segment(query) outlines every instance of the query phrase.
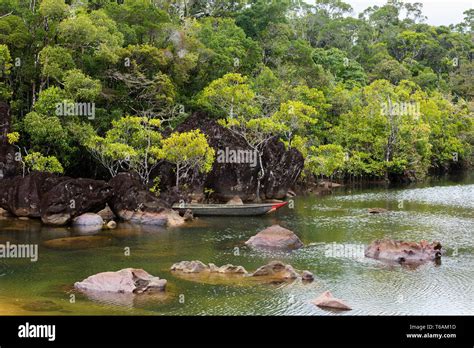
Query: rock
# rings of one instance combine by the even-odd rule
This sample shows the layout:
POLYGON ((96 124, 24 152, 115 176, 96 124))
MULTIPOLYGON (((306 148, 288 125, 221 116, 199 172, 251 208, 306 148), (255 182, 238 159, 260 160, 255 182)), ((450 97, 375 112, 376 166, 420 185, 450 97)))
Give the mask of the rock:
POLYGON ((113 195, 112 188, 105 181, 78 178, 80 179, 67 179, 61 182, 44 194, 41 200, 41 218, 43 223, 51 225, 63 225, 68 223, 74 218, 85 213, 97 212, 105 208, 106 203, 113 195))
POLYGON ((226 204, 229 205, 242 205, 244 204, 242 200, 239 196, 235 196, 229 200, 226 204))
POLYGON ((302 272, 301 276, 303 281, 307 282, 311 282, 314 281, 314 277, 313 273, 310 272, 306 270, 302 272))
POLYGON ((178 271, 186 273, 198 273, 203 272, 207 270, 208 271, 209 270, 209 266, 200 261, 181 261, 183 262, 176 263, 172 265, 171 270, 172 271, 178 271))
POLYGON ((119 211, 118 216, 125 221, 136 224, 147 225, 160 226, 177 227, 183 225, 185 222, 184 218, 180 216, 178 212, 169 209, 165 209, 160 212, 124 211, 119 211))
POLYGON ((116 272, 104 272, 91 276, 80 282, 76 282, 74 286, 76 289, 87 292, 100 292, 125 293, 133 293, 137 294, 146 292, 165 291, 167 281, 153 276, 141 269, 126 268, 116 272))
POLYGON ((383 208, 369 208, 368 211, 370 214, 379 214, 388 212, 388 210, 383 208))
POLYGON ((255 272, 250 275, 253 277, 257 277, 264 276, 281 279, 285 280, 292 279, 298 279, 299 275, 292 266, 283 263, 279 261, 273 261, 268 264, 260 267, 255 272))
POLYGON ((440 259, 442 254, 442 245, 438 242, 429 243, 423 240, 420 243, 412 242, 397 241, 386 239, 384 240, 377 240, 371 243, 365 250, 365 256, 383 261, 396 262, 404 264, 417 264, 432 261, 436 261, 440 259))
POLYGON ((102 247, 110 245, 112 241, 112 237, 102 236, 80 236, 78 237, 69 237, 61 238, 50 240, 43 242, 43 245, 48 248, 60 250, 77 250, 93 248, 102 247))
POLYGON ((298 249, 304 246, 300 239, 293 232, 278 225, 274 225, 260 232, 256 235, 250 238, 245 244, 251 247, 260 248, 266 248, 286 250, 291 250, 298 249))
POLYGON ((214 264, 210 263, 209 265, 209 269, 211 273, 232 274, 246 274, 248 273, 244 267, 240 266, 235 266, 231 264, 229 264, 219 267, 214 264))
POLYGON ((137 176, 131 173, 121 173, 109 181, 114 193, 113 198, 109 201, 109 205, 114 214, 124 221, 128 221, 132 223, 148 225, 176 227, 185 224, 184 218, 180 216, 178 212, 171 210, 169 205, 164 201, 159 199, 144 188, 137 176))
POLYGON ((187 209, 184 214, 183 217, 184 221, 187 222, 194 220, 194 216, 192 210, 188 209, 187 209))
MULTIPOLYGON (((186 183, 189 187, 198 188, 201 192, 206 188, 213 190, 213 198, 225 202, 237 195, 244 201, 252 201, 256 199, 257 183, 259 168, 253 163, 220 163, 216 160, 212 169, 208 174, 196 175, 186 183)), ((287 150, 282 142, 277 139, 272 139, 265 148, 262 159, 267 172, 261 182, 261 199, 284 199, 290 187, 294 185, 304 166, 304 158, 296 149, 287 150)), ((223 151, 227 148, 236 151, 242 150, 247 151, 252 151, 241 137, 237 136, 207 115, 201 112, 197 112, 189 117, 185 122, 178 126, 177 131, 181 132, 199 129, 207 136, 209 144, 216 152, 223 151)), ((158 170, 161 178, 162 187, 173 187, 175 179, 174 168, 164 163, 158 170)))
POLYGON ((11 217, 12 215, 6 210, 2 208, 0 208, 0 217, 11 217))
POLYGON ((312 301, 312 303, 319 307, 325 308, 329 308, 343 310, 349 310, 353 309, 351 308, 343 301, 339 299, 334 297, 329 291, 326 291, 317 298, 316 299, 312 301))
POLYGON ((108 205, 107 203, 106 207, 98 212, 97 211, 97 215, 101 216, 104 221, 108 221, 112 220, 116 217, 115 215, 108 205))
POLYGON ((296 193, 292 190, 288 190, 286 197, 288 198, 292 198, 296 197, 296 193))
POLYGON ((30 219, 27 217, 20 217, 18 219, 23 221, 27 221, 30 219))
POLYGON ((73 226, 97 226, 102 227, 104 223, 104 221, 100 215, 92 213, 87 213, 79 216, 73 219, 73 223, 72 221, 73 226))
POLYGON ((109 229, 115 229, 117 227, 117 223, 114 221, 112 220, 110 221, 106 224, 106 227, 109 229))
POLYGON ((39 218, 41 214, 41 200, 44 194, 57 184, 67 179, 49 173, 35 172, 24 177, 18 176, 8 179, 0 180, 0 206, 8 211, 13 215, 19 217, 39 218))

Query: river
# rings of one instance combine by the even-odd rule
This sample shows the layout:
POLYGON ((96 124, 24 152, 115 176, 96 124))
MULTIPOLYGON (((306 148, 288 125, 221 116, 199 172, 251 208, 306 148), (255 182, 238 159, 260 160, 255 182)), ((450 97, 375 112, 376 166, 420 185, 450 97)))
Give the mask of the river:
POLYGON ((82 250, 52 250, 40 245, 43 241, 77 234, 73 229, 44 227, 34 220, 0 219, 0 243, 39 243, 39 258, 36 263, 26 259, 0 259, 0 315, 62 314, 67 315, 277 315, 474 315, 474 177, 471 173, 455 180, 436 180, 408 187, 359 189, 344 187, 327 196, 295 197, 293 209, 285 208, 273 215, 256 218, 201 218, 187 228, 161 229, 120 224, 116 230, 100 232, 113 237, 112 245, 82 250), (169 272, 170 265, 181 260, 200 260, 206 263, 243 265, 249 272, 272 260, 280 260, 302 270, 306 269, 314 273, 316 280, 312 283, 253 284, 235 283, 208 284, 180 278, 169 272), (142 268, 152 274, 168 280, 168 295, 162 298, 92 299, 73 291, 73 283, 100 272, 118 270, 127 267, 142 268), (382 237, 414 241, 423 239, 440 241, 446 252, 440 264, 428 263, 415 268, 390 265, 362 257, 356 253, 337 254, 340 246, 355 249, 382 237), (243 243, 251 236, 273 224, 279 224, 294 231, 306 245, 303 249, 288 253, 249 250, 243 243), (336 297, 344 299, 354 310, 346 312, 335 312, 320 309, 309 302, 325 290, 330 290, 336 297), (367 208, 384 207, 390 212, 377 215, 368 215, 367 208))

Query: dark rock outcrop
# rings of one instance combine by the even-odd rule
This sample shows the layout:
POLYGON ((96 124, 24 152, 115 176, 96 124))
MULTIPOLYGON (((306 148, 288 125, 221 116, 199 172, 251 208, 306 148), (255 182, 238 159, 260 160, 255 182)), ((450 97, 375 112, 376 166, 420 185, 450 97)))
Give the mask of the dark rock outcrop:
POLYGON ((418 264, 431 261, 436 261, 440 259, 442 254, 441 250, 443 246, 438 242, 429 243, 426 241, 421 241, 420 243, 389 240, 377 240, 371 243, 365 250, 365 256, 383 261, 396 262, 403 264, 418 264))
POLYGON ((138 224, 162 226, 179 226, 185 223, 184 218, 179 215, 179 213, 170 209, 170 205, 157 197, 144 188, 137 175, 129 173, 121 173, 109 181, 114 194, 108 203, 114 214, 123 220, 138 224))
POLYGON ((68 179, 69 178, 61 177, 47 173, 35 172, 25 177, 19 176, 12 178, 0 180, 0 206, 8 211, 15 216, 22 217, 39 218, 41 215, 41 200, 43 195, 59 183, 68 179))
MULTIPOLYGON (((225 203, 237 195, 245 202, 256 200, 257 182, 259 167, 248 164, 220 163, 216 160, 212 170, 208 175, 193 175, 191 182, 187 182, 188 186, 200 191, 204 188, 212 189, 214 198, 225 203)), ((304 160, 301 154, 295 149, 286 150, 284 144, 277 139, 272 139, 266 148, 262 158, 265 169, 265 175, 261 182, 260 199, 283 199, 290 188, 294 185, 304 166, 304 160)), ((217 154, 227 148, 236 151, 240 150, 251 151, 245 141, 202 113, 195 113, 176 129, 181 132, 199 129, 207 136, 210 146, 214 148, 217 154)), ((156 174, 160 175, 163 188, 174 186, 174 167, 166 164, 161 166, 156 174)))
POLYGON ((256 235, 250 238, 245 244, 248 246, 255 248, 280 249, 281 250, 291 250, 298 249, 304 246, 298 236, 291 231, 282 227, 278 225, 273 225, 260 232, 256 235))
POLYGON ((104 181, 85 179, 71 179, 69 178, 61 182, 45 193, 41 199, 41 203, 40 210, 43 223, 53 225, 64 225, 70 222, 73 218, 86 213, 95 213, 105 208, 106 204, 111 198, 113 194, 112 188, 104 181))

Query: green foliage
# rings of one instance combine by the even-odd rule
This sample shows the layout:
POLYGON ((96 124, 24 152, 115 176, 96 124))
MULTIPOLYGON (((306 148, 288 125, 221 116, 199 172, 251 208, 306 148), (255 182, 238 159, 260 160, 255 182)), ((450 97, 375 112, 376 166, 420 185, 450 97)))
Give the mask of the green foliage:
POLYGON ((160 157, 171 163, 176 164, 176 187, 179 187, 179 183, 182 179, 187 178, 192 175, 195 170, 202 173, 208 173, 212 168, 214 162, 215 152, 209 145, 205 135, 198 130, 181 133, 174 133, 169 137, 163 140, 161 149, 160 150, 160 157))
POLYGON ((32 152, 24 157, 24 161, 26 166, 29 170, 45 172, 63 174, 64 170, 61 164, 56 157, 52 156, 44 156, 38 152, 32 152))
POLYGON ((91 78, 87 76, 81 71, 77 69, 73 69, 66 72, 64 78, 64 88, 66 93, 68 97, 76 101, 84 101, 91 102, 95 100, 98 96, 101 90, 101 85, 99 81, 91 78))
POLYGON ((54 80, 58 81, 62 81, 63 77, 66 72, 74 67, 74 62, 72 56, 68 50, 59 46, 46 46, 40 51, 39 56, 39 60, 42 67, 41 73, 44 77, 56 79, 54 80))
POLYGON ((15 145, 58 159, 68 175, 83 169, 86 175, 96 175, 97 171, 86 162, 78 146, 85 148, 114 175, 125 170, 137 171, 146 185, 151 171, 163 160, 162 134, 169 134, 194 111, 204 111, 259 153, 259 181, 265 173, 265 164, 261 157, 269 140, 280 139, 288 147, 297 148, 306 158, 306 173, 311 175, 391 177, 409 174, 421 178, 432 169, 447 170, 472 163, 474 136, 472 116, 473 111, 474 47, 471 35, 474 11, 466 10, 464 22, 447 26, 434 26, 424 23, 421 4, 393 0, 351 15, 351 6, 340 0, 297 1, 251 0, 164 0, 86 1, 44 0, 35 2, 9 0, 0 2, 0 97, 11 104, 14 133, 9 138, 15 145), (94 102, 96 113, 95 120, 59 116, 56 105, 64 102, 94 102), (417 105, 418 116, 404 114, 403 105, 417 105))

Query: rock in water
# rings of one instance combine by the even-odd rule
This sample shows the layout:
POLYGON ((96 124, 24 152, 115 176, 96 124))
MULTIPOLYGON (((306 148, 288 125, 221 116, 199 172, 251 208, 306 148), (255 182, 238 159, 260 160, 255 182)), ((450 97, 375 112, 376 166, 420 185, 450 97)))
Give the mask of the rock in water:
POLYGON ((112 238, 104 236, 80 236, 78 237, 69 237, 61 238, 50 240, 43 242, 44 246, 51 249, 64 250, 77 250, 108 246, 112 243, 112 238))
POLYGON ((109 229, 115 229, 117 227, 117 223, 114 221, 112 220, 110 221, 106 224, 106 227, 109 229))
POLYGON ((178 271, 186 273, 198 273, 203 272, 207 270, 209 270, 209 266, 200 261, 181 261, 183 262, 175 263, 171 268, 172 271, 178 271))
POLYGON ((114 214, 123 220, 138 224, 175 227, 183 225, 185 222, 184 218, 180 216, 178 212, 171 210, 167 203, 161 200, 145 189, 136 175, 129 173, 121 173, 108 182, 113 187, 114 196, 109 202, 110 207, 114 214))
POLYGON ((97 214, 91 213, 87 213, 79 216, 73 219, 73 226, 98 226, 102 227, 104 223, 104 222, 101 216, 97 214))
POLYGON ((265 276, 280 279, 286 280, 291 279, 298 279, 299 275, 294 268, 290 265, 285 264, 279 261, 273 261, 259 268, 250 276, 255 277, 265 276))
POLYGON ((345 303, 340 299, 336 298, 328 291, 326 291, 317 298, 316 299, 312 301, 312 303, 319 307, 325 308, 329 308, 343 310, 349 310, 353 309, 351 308, 345 303))
POLYGON ((244 267, 242 266, 235 266, 231 264, 224 265, 220 267, 219 267, 214 264, 210 263, 209 265, 209 269, 211 273, 230 274, 246 274, 248 273, 244 267))
POLYGON ((256 235, 250 238, 245 244, 251 247, 260 248, 266 248, 286 250, 291 250, 298 249, 304 246, 298 236, 291 231, 282 227, 278 225, 274 225, 260 232, 256 235))
POLYGON ((160 292, 165 291, 167 281, 153 276, 141 269, 126 268, 116 272, 104 272, 91 276, 80 282, 76 282, 74 285, 75 288, 82 291, 124 293, 131 293, 160 292))
POLYGON ((412 242, 397 241, 386 239, 384 240, 377 240, 373 242, 366 248, 365 253, 366 257, 372 258, 384 261, 397 262, 404 264, 417 264, 426 262, 440 260, 442 252, 441 253, 442 245, 438 242, 429 243, 426 241, 421 241, 420 243, 412 242))

